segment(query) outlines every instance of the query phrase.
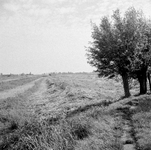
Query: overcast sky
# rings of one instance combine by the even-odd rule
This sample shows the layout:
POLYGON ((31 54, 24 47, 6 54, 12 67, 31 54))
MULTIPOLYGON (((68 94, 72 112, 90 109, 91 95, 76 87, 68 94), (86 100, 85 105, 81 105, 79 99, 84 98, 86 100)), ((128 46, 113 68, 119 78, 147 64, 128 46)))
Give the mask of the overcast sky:
POLYGON ((151 13, 151 0, 0 0, 0 72, 5 73, 26 73, 33 72, 31 73, 66 72, 89 72, 95 70, 87 63, 85 47, 91 39, 91 26, 90 21, 95 23, 99 23, 101 17, 105 15, 111 15, 113 11, 118 8, 122 11, 125 11, 128 7, 133 6, 138 9, 141 8, 148 17, 151 13))

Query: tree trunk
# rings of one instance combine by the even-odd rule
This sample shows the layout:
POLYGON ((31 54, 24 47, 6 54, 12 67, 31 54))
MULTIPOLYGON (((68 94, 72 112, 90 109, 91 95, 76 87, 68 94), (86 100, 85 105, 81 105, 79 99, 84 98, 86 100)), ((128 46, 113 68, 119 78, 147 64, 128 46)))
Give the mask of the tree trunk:
POLYGON ((145 68, 143 69, 142 69, 138 75, 138 79, 140 86, 140 95, 148 93, 147 92, 147 69, 145 68))
POLYGON ((150 74, 151 73, 147 72, 147 75, 149 83, 150 90, 151 92, 151 85, 150 74))
POLYGON ((125 96, 125 97, 129 97, 131 95, 129 90, 129 86, 128 77, 127 73, 123 73, 122 75, 123 85, 125 96))

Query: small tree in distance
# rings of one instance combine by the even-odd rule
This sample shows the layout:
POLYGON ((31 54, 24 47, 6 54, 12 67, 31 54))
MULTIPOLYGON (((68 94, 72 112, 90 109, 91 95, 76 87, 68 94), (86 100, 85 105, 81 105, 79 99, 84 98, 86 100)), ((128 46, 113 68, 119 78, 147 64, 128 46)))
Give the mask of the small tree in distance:
POLYGON ((145 94, 147 90, 146 86, 147 77, 146 75, 149 64, 151 57, 147 57, 150 55, 150 45, 151 27, 149 21, 145 19, 144 15, 143 15, 142 11, 136 11, 135 8, 129 8, 125 13, 124 17, 122 17, 119 10, 114 11, 111 22, 108 17, 103 17, 99 26, 93 24, 93 28, 92 37, 93 40, 87 50, 88 63, 96 67, 98 72, 100 76, 105 76, 112 77, 115 75, 121 75, 123 81, 123 85, 125 94, 125 98, 130 96, 129 85, 129 78, 133 77, 137 78, 140 84, 140 94, 145 94))

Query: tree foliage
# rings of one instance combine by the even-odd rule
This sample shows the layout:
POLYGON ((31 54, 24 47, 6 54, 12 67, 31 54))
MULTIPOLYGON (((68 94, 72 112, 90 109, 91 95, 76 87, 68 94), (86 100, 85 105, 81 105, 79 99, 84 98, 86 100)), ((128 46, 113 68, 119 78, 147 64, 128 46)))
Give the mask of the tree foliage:
POLYGON ((142 11, 138 11, 133 8, 129 8, 125 13, 123 17, 118 9, 114 12, 111 20, 106 16, 102 18, 99 26, 93 24, 92 38, 93 40, 87 50, 88 63, 96 67, 98 72, 100 76, 106 76, 111 77, 118 74, 122 76, 124 85, 125 95, 128 96, 130 95, 128 87, 128 77, 134 77, 139 78, 139 76, 142 72, 143 69, 147 68, 150 64, 151 59, 150 55, 151 33, 151 25, 150 21, 145 18, 142 11))

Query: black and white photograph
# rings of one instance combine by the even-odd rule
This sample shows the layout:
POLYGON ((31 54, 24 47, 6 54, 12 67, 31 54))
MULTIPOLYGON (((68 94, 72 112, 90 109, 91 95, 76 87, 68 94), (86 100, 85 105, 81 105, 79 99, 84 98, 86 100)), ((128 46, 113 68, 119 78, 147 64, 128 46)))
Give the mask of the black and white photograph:
POLYGON ((151 150, 151 0, 0 0, 0 150, 151 150))

